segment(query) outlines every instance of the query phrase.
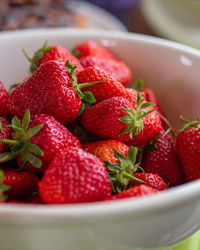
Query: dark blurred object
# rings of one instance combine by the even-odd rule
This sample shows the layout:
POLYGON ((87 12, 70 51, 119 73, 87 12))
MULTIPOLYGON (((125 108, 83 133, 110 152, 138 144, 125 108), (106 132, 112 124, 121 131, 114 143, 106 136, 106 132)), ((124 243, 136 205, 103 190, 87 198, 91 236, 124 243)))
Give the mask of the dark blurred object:
POLYGON ((86 26, 86 22, 85 18, 81 15, 74 12, 68 8, 66 0, 0 0, 0 30, 11 30, 31 28, 61 27, 78 27, 83 28, 86 26))
POLYGON ((95 4, 107 10, 118 17, 119 18, 124 22, 127 23, 129 14, 130 12, 134 7, 134 6, 138 4, 139 0, 87 0, 87 1, 95 4))

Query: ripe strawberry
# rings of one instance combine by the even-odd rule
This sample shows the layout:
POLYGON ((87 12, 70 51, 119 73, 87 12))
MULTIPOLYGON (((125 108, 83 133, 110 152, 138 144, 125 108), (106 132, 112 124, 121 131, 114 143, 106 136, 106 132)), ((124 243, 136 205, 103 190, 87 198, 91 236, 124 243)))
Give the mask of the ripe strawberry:
POLYGON ((8 104, 10 112, 15 116, 22 117, 26 110, 29 108, 32 114, 37 114, 42 113, 51 115, 55 117, 55 119, 60 121, 61 123, 66 124, 70 122, 76 118, 80 110, 81 106, 81 98, 91 103, 95 101, 91 93, 86 92, 84 95, 81 91, 81 88, 98 83, 93 83, 85 84, 81 85, 76 83, 76 77, 74 72, 75 68, 67 61, 65 65, 63 63, 55 61, 50 61, 44 64, 43 64, 26 80, 21 84, 14 89, 8 99, 8 104))
POLYGON ((8 98, 8 94, 6 90, 1 81, 0 82, 0 116, 6 116, 8 112, 8 106, 7 108, 8 98))
POLYGON ((68 50, 62 47, 58 46, 47 46, 47 45, 46 41, 42 48, 35 52, 33 58, 30 58, 25 50, 23 50, 26 57, 30 62, 31 63, 30 70, 31 73, 35 72, 35 71, 40 65, 53 60, 65 63, 68 59, 72 65, 73 66, 77 66, 77 67, 75 71, 77 73, 81 70, 83 69, 78 59, 73 56, 68 50))
POLYGON ((42 179, 39 183, 39 194, 42 200, 46 203, 54 204, 67 203, 76 203, 97 201, 102 200, 111 193, 111 189, 110 184, 106 170, 102 162, 95 156, 80 149, 71 147, 62 152, 62 154, 57 154, 50 164, 47 170, 46 170, 42 179))
POLYGON ((200 154, 200 121, 198 118, 197 121, 191 122, 182 118, 181 118, 183 122, 185 122, 186 123, 184 127, 180 130, 176 138, 176 147, 178 155, 184 169, 187 182, 188 181, 192 181, 200 178, 200 164, 199 160, 200 154))
POLYGON ((97 135, 102 138, 110 138, 119 140, 124 141, 132 141, 133 146, 143 146, 150 140, 159 134, 161 129, 161 123, 160 119, 154 110, 151 109, 151 103, 142 103, 143 101, 140 94, 138 94, 138 98, 135 110, 128 100, 122 97, 114 97, 103 101, 94 105, 85 110, 82 116, 82 123, 85 128, 90 132, 97 135))
POLYGON ((94 154, 103 162, 105 161, 115 163, 119 163, 119 161, 115 154, 115 153, 114 149, 118 151, 126 157, 128 152, 129 148, 127 145, 120 141, 114 140, 106 140, 102 141, 99 141, 87 143, 82 144, 82 148, 87 152, 94 154))
POLYGON ((26 171, 17 172, 16 170, 12 169, 7 169, 3 167, 0 167, 1 170, 3 170, 3 183, 4 185, 8 185, 10 188, 9 190, 4 193, 7 197, 10 200, 17 199, 22 200, 30 196, 31 194, 37 190, 37 185, 39 180, 37 176, 33 173, 26 171))
POLYGON ((10 125, 4 118, 0 117, 0 154, 3 153, 6 147, 7 146, 3 143, 1 143, 1 140, 5 139, 9 139, 11 135, 11 128, 8 126, 10 125))
POLYGON ((4 203, 7 197, 3 194, 10 189, 10 186, 3 184, 4 178, 4 174, 2 170, 0 170, 0 203, 4 203))
POLYGON ((154 194, 158 193, 160 192, 146 185, 139 185, 134 187, 133 187, 129 189, 123 191, 123 192, 110 196, 106 197, 105 201, 109 201, 121 199, 127 198, 138 197, 153 195, 154 194))
MULTIPOLYGON (((158 175, 157 174, 149 173, 135 173, 134 176, 135 177, 146 182, 146 186, 147 185, 155 189, 155 190, 162 191, 167 189, 167 186, 163 179, 158 175)), ((134 186, 139 186, 138 181, 131 180, 131 185, 134 186)))
POLYGON ((165 134, 163 130, 161 132, 158 139, 155 144, 156 145, 156 149, 154 151, 147 154, 142 163, 142 166, 145 171, 157 174, 161 177, 172 186, 180 185, 183 181, 183 175, 181 167, 177 157, 176 151, 174 143, 172 139, 169 135, 165 134))
POLYGON ((11 145, 10 152, 7 152, 7 159, 4 160, 9 160, 14 157, 18 157, 18 162, 21 167, 25 167, 29 170, 35 172, 41 172, 45 170, 52 159, 56 153, 61 152, 67 147, 80 147, 80 143, 78 139, 69 132, 62 124, 55 120, 55 118, 51 116, 43 114, 34 115, 30 117, 30 112, 31 111, 27 110, 21 123, 17 117, 14 117, 12 121, 12 127, 14 131, 13 136, 13 140, 3 140, 1 141, 11 145))
POLYGON ((121 61, 115 60, 109 58, 92 56, 88 56, 80 59, 80 64, 81 62, 82 66, 86 68, 91 66, 94 67, 94 66, 105 70, 106 72, 110 73, 113 77, 115 79, 125 86, 129 83, 132 77, 132 73, 130 69, 125 63, 121 61))
POLYGON ((86 41, 80 44, 74 49, 72 54, 76 57, 80 59, 80 58, 89 56, 93 56, 106 58, 115 59, 117 60, 115 56, 105 48, 101 45, 93 41, 86 41))

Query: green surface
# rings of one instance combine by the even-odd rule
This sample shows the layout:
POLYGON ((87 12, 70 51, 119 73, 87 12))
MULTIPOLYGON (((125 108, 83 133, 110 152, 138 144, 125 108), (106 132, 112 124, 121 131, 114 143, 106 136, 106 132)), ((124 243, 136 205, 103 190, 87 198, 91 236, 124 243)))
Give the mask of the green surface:
POLYGON ((176 250, 200 250, 200 230, 192 236, 187 239, 171 249, 176 250))

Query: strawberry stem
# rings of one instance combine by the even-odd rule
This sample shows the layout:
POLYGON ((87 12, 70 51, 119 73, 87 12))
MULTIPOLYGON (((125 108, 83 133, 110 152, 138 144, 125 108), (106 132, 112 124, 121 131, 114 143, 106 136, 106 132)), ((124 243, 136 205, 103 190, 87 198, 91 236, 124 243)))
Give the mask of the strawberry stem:
POLYGON ((77 85, 79 89, 82 89, 83 88, 92 86, 100 84, 105 82, 105 80, 101 80, 103 81, 98 81, 86 83, 79 84, 77 85))
POLYGON ((125 172, 124 171, 123 176, 128 177, 128 178, 138 182, 142 184, 146 184, 146 182, 135 177, 125 172))

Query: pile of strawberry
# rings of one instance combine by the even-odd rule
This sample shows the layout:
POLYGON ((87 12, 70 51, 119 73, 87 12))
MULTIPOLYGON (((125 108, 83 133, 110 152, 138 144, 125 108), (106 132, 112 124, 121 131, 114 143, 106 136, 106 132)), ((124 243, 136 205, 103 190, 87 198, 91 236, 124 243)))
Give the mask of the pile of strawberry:
POLYGON ((158 103, 155 93, 150 89, 144 89, 140 80, 131 88, 126 87, 133 76, 128 66, 103 47, 95 42, 87 41, 77 46, 72 54, 64 48, 57 46, 49 46, 45 45, 35 53, 32 59, 24 52, 31 64, 30 69, 31 75, 8 94, 0 81, 0 186, 1 202, 43 204, 63 204, 113 200, 154 194, 180 184, 200 178, 200 120, 192 122, 182 119, 186 124, 176 137, 172 138, 169 125, 158 103))

